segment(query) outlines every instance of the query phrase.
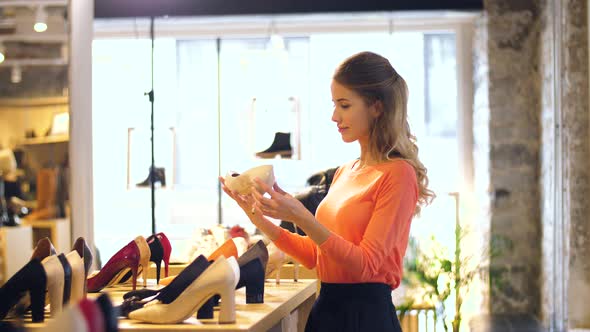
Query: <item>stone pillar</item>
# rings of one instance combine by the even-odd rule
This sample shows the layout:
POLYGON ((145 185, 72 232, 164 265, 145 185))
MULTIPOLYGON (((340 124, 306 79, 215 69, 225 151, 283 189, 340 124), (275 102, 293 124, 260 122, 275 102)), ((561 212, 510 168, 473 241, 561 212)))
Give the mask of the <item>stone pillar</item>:
POLYGON ((560 80, 561 90, 562 141, 563 197, 563 217, 566 229, 566 251, 569 252, 567 264, 567 300, 567 320, 570 328, 584 327, 590 329, 590 312, 587 307, 590 294, 590 146, 589 114, 588 27, 588 2, 583 0, 562 0, 561 5, 562 18, 561 37, 561 45, 556 45, 562 53, 560 80))
POLYGON ((490 176, 491 205, 490 210, 490 239, 492 254, 490 261, 490 314, 538 314, 540 298, 539 283, 541 248, 540 238, 541 234, 539 196, 540 107, 541 87, 539 70, 540 14, 540 4, 535 0, 490 0, 485 2, 488 25, 489 102, 490 176))

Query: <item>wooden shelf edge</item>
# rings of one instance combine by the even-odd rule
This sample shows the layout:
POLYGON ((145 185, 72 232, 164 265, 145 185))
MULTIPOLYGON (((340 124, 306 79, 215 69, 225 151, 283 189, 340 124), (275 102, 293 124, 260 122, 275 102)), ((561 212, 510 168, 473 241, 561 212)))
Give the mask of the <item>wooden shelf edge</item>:
POLYGON ((60 96, 56 97, 46 97, 24 98, 0 98, 0 108, 5 107, 27 107, 44 106, 67 105, 69 104, 69 97, 65 96, 60 96))
POLYGON ((65 143, 69 141, 69 135, 56 135, 52 136, 49 136, 32 138, 28 138, 21 141, 19 145, 24 146, 37 145, 46 144, 65 143))

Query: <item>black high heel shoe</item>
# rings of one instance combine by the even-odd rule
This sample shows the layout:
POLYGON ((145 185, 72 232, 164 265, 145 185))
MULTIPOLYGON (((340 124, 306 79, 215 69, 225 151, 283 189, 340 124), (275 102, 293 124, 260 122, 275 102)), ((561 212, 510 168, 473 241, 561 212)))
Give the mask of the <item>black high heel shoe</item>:
MULTIPOLYGON (((264 294, 265 272, 269 256, 267 248, 263 241, 260 240, 239 257, 237 261, 240 268, 240 279, 235 289, 246 287, 246 303, 264 303, 264 294)), ((204 305, 200 308, 197 314, 197 319, 208 319, 213 318, 213 307, 218 306, 220 298, 219 296, 214 296, 204 305)))
POLYGON ((245 286, 246 290, 246 303, 264 303, 265 267, 264 269, 263 264, 259 258, 255 258, 243 266, 240 266, 240 279, 236 287, 237 290, 245 286))
POLYGON ((183 270, 174 278, 170 284, 158 291, 144 289, 129 292, 123 295, 124 300, 123 304, 119 307, 119 314, 122 316, 128 316, 130 312, 141 308, 146 304, 154 300, 158 300, 162 303, 167 304, 171 303, 193 282, 208 268, 210 264, 204 255, 200 255, 183 270), (144 301, 143 300, 149 297, 153 297, 148 300, 144 301), (156 297, 152 296, 157 295, 156 297))
POLYGON ((246 303, 264 303, 264 292, 265 272, 269 256, 267 248, 263 241, 259 241, 238 258, 238 264, 240 268, 240 279, 236 288, 236 289, 246 286, 246 303))
POLYGON ((46 274, 43 265, 36 259, 32 259, 12 277, 0 288, 0 319, 4 319, 9 311, 19 300, 23 292, 30 292, 32 317, 33 322, 44 322, 45 293, 47 282, 46 274))

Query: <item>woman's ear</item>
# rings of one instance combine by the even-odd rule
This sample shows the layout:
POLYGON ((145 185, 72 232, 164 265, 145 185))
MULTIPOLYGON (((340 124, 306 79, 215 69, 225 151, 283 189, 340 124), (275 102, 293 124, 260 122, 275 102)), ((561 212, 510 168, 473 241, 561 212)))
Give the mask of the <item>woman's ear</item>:
POLYGON ((378 100, 374 102, 370 109, 370 113, 373 118, 376 119, 380 117, 383 113, 383 103, 379 100, 378 100))

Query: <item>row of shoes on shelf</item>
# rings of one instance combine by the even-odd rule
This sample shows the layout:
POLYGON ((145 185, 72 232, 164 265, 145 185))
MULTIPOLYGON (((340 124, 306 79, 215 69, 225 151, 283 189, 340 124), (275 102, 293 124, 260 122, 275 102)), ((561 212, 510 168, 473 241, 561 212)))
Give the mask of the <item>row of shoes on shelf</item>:
POLYGON ((214 307, 219 306, 218 323, 235 323, 235 290, 245 287, 246 303, 264 303, 264 288, 266 277, 275 273, 280 280, 280 268, 287 257, 273 243, 267 247, 261 239, 242 254, 238 256, 237 238, 228 240, 208 256, 200 255, 184 268, 177 276, 164 278, 159 284, 166 286, 160 289, 134 289, 123 296, 124 302, 117 308, 120 315, 138 321, 159 324, 173 324, 182 322, 190 317, 196 312, 197 319, 212 319, 214 315, 214 307))
MULTIPOLYGON (((246 303, 264 303, 264 286, 267 278, 275 274, 277 285, 280 279, 280 269, 288 257, 273 244, 266 245, 261 239, 238 256, 238 243, 242 243, 236 238, 227 240, 208 256, 200 255, 184 268, 177 276, 168 277, 171 248, 170 242, 164 233, 159 233, 146 238, 139 236, 122 248, 98 271, 89 276, 89 271, 92 264, 92 254, 82 237, 77 240, 71 252, 58 254, 48 238, 39 241, 29 262, 0 288, 0 320, 6 318, 11 310, 16 318, 31 310, 32 322, 43 322, 45 317, 46 291, 48 295, 49 310, 55 324, 62 312, 67 311, 60 324, 76 324, 70 321, 72 315, 76 316, 89 310, 80 306, 92 306, 85 303, 87 292, 99 292, 105 288, 127 282, 132 282, 132 290, 124 295, 122 304, 112 310, 114 316, 125 316, 137 321, 164 324, 180 323, 197 312, 197 319, 213 319, 214 307, 219 305, 219 323, 235 323, 235 290, 245 287, 246 303), (158 289, 147 289, 147 275, 150 260, 156 264, 157 283, 165 287, 158 289), (143 290, 136 287, 139 273, 143 276, 143 290), (159 281, 162 260, 165 266, 165 278, 159 281)), ((297 264, 293 281, 297 281, 297 264)), ((77 329, 64 329, 71 332, 77 329)))
POLYGON ((49 304, 50 313, 53 318, 62 311, 64 307, 71 303, 77 303, 86 297, 86 278, 92 263, 92 254, 84 239, 80 237, 76 241, 70 253, 57 253, 49 238, 39 240, 28 263, 10 278, 0 289, 0 319, 4 319, 8 314, 19 316, 30 310, 33 322, 44 322, 46 304, 49 304))
POLYGON ((139 274, 142 274, 143 282, 143 286, 147 287, 147 278, 150 265, 150 261, 156 264, 157 281, 159 283, 162 260, 165 265, 165 276, 168 276, 170 256, 172 250, 170 242, 164 233, 160 233, 147 237, 147 239, 142 236, 138 236, 121 249, 113 256, 109 260, 100 271, 98 271, 90 276, 87 281, 89 292, 98 292, 106 287, 124 283, 131 279, 133 290, 135 290, 139 274))
MULTIPOLYGON (((76 303, 72 302, 43 327, 43 331, 50 332, 118 332, 118 319, 116 310, 107 294, 102 294, 95 300, 85 298, 76 303)), ((0 331, 7 332, 25 332, 27 330, 22 321, 0 321, 0 331)))

